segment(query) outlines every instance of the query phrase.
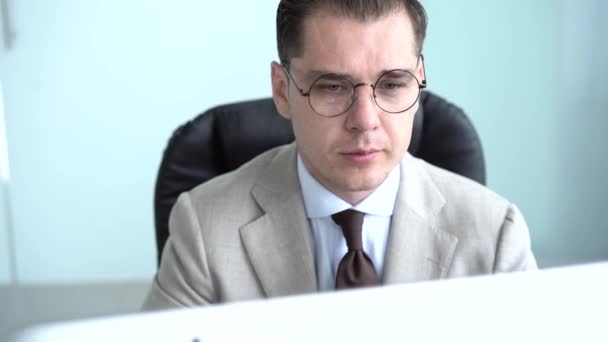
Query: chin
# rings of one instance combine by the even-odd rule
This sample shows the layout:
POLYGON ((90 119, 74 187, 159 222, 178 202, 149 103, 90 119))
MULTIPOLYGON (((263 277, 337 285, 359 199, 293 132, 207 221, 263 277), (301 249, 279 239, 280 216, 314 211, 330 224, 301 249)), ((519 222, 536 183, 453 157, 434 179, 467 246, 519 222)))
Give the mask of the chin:
POLYGON ((373 176, 369 176, 362 178, 351 178, 351 181, 347 182, 344 187, 346 190, 354 192, 364 192, 371 191, 375 190, 378 186, 380 186, 386 177, 386 175, 383 176, 377 175, 373 176))

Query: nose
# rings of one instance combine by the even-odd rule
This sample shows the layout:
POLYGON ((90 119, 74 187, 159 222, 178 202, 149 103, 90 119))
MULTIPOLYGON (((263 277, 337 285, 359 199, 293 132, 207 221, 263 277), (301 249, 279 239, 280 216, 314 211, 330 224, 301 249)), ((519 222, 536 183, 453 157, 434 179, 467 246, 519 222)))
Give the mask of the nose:
POLYGON ((353 104, 347 113, 345 125, 348 130, 364 132, 374 130, 378 128, 380 124, 380 109, 376 104, 373 97, 374 95, 373 85, 368 83, 360 83, 355 86, 353 92, 353 104))

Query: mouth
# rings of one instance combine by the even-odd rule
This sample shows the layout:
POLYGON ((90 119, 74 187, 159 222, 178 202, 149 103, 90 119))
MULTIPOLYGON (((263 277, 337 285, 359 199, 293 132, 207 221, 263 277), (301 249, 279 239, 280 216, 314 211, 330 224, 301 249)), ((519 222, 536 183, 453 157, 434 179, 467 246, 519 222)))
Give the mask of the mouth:
POLYGON ((374 149, 357 149, 341 152, 339 154, 352 163, 361 165, 370 163, 374 161, 380 154, 382 150, 374 149))

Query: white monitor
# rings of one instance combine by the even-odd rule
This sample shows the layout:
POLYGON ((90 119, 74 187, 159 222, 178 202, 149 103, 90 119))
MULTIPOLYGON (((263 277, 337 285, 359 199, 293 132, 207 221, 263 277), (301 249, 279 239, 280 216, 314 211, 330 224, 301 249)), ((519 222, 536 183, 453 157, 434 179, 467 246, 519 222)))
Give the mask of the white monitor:
POLYGON ((202 308, 177 310, 46 325, 24 330, 15 340, 19 342, 55 342, 140 341, 149 342, 282 341, 547 341, 608 341, 608 262, 532 272, 468 278, 390 286, 362 290, 342 291, 320 294, 219 305, 202 308))

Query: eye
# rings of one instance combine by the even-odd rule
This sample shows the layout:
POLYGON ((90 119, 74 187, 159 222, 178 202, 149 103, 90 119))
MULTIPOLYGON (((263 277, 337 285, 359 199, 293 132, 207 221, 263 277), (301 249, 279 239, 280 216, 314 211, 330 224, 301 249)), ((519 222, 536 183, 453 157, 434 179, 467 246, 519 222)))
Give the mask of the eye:
POLYGON ((416 83, 414 77, 410 73, 406 71, 397 70, 388 73, 383 76, 378 82, 376 87, 379 91, 390 92, 394 92, 406 90, 414 87, 416 83))
POLYGON ((335 83, 333 84, 328 84, 330 83, 326 84, 322 84, 318 85, 319 88, 324 91, 331 92, 336 92, 340 91, 344 89, 343 85, 335 83))
POLYGON ((350 83, 341 78, 332 77, 329 77, 318 80, 313 87, 313 92, 322 95, 330 95, 334 96, 339 95, 344 95, 349 93, 351 87, 350 83))
POLYGON ((390 81, 383 81, 380 85, 381 88, 385 90, 398 90, 407 86, 408 85, 402 82, 390 81))

